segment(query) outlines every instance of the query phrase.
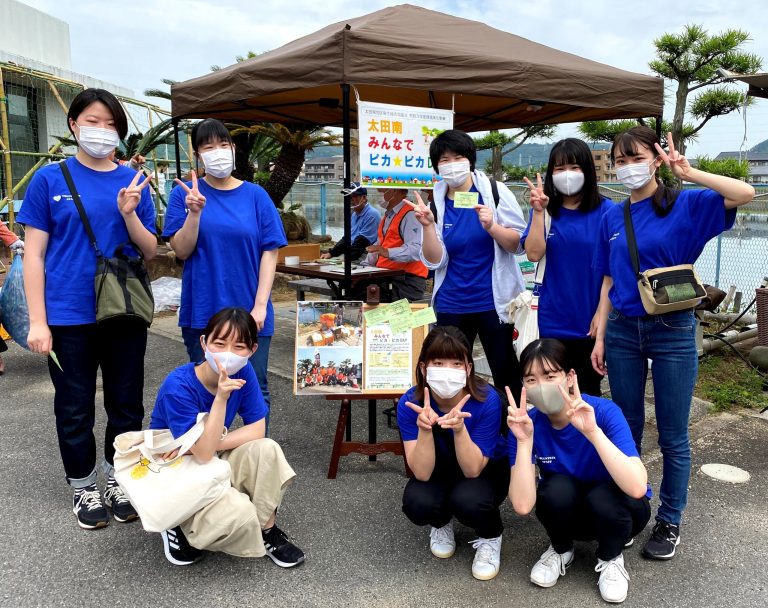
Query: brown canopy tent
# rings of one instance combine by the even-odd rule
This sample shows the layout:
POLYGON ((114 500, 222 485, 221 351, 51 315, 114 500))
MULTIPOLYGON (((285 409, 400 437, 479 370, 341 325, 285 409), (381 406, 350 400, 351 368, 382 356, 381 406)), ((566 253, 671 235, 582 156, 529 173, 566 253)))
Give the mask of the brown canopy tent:
MULTIPOLYGON (((362 100, 455 110, 454 127, 470 131, 589 120, 660 116, 663 108, 663 79, 624 71, 541 45, 478 22, 447 15, 410 5, 400 5, 334 24, 250 60, 172 86, 172 112, 175 123, 184 118, 214 117, 221 119, 341 126, 344 130, 345 187, 349 187, 350 157, 349 127, 356 105, 349 88, 354 87, 362 100)), ((349 199, 345 197, 345 234, 350 234, 349 199)), ((347 255, 347 282, 351 263, 347 255)))

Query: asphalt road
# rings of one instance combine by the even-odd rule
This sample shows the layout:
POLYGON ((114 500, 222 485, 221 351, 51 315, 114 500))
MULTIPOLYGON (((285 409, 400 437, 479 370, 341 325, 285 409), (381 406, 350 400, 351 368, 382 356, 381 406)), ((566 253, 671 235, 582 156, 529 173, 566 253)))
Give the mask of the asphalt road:
MULTIPOLYGON (((308 554, 304 566, 282 571, 266 558, 242 559, 211 553, 197 565, 179 568, 165 562, 159 535, 144 532, 138 524, 112 524, 100 531, 79 530, 71 511, 71 492, 63 478, 52 413, 52 390, 44 360, 12 345, 5 355, 8 373, 0 378, 0 606, 39 606, 201 606, 356 607, 550 606, 587 607, 604 605, 598 594, 593 543, 577 543, 575 563, 553 589, 538 589, 527 580, 530 568, 549 543, 535 517, 518 518, 507 504, 502 508, 505 525, 501 572, 495 580, 481 583, 470 576, 472 532, 457 525, 458 550, 451 560, 438 560, 429 553, 426 530, 411 525, 399 509, 405 479, 401 459, 387 454, 374 463, 357 454, 342 459, 337 480, 325 479, 338 409, 320 397, 293 397, 289 382, 273 374, 270 379, 272 396, 271 436, 279 442, 299 476, 283 503, 278 522, 308 554)), ((631 579, 626 607, 765 607, 768 594, 768 421, 746 414, 709 416, 695 423, 690 503, 686 513, 678 555, 671 562, 647 562, 638 552, 651 527, 624 556, 631 579), (751 472, 751 482, 738 486, 709 479, 697 470, 708 461, 737 465, 751 472)), ((151 334, 146 361, 146 407, 149 414, 158 385, 170 370, 187 360, 181 343, 151 334)), ((660 475, 660 458, 651 450, 645 456, 656 492, 660 475)), ((366 437, 364 403, 354 409, 354 435, 366 437)), ((97 437, 103 436, 104 414, 97 402, 97 437)), ((379 416, 379 436, 397 439, 379 416)))

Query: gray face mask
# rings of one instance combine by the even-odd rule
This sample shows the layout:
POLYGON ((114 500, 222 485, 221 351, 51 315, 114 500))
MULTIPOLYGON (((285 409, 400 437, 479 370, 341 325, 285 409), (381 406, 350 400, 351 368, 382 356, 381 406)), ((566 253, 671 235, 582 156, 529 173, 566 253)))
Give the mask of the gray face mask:
POLYGON ((567 391, 567 379, 563 379, 562 383, 540 383, 533 387, 526 390, 527 400, 543 413, 547 415, 553 415, 558 413, 564 408, 565 404, 563 397, 559 390, 561 386, 567 391))

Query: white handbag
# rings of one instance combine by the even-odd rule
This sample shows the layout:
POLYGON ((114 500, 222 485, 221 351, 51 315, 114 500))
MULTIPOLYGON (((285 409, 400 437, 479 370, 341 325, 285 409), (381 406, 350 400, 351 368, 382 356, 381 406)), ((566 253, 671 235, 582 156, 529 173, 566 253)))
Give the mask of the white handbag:
MULTIPOLYGON (((538 315, 538 307, 539 303, 538 286, 542 284, 546 268, 546 253, 537 264, 533 280, 534 286, 533 291, 525 290, 508 303, 507 310, 514 325, 516 334, 514 341, 514 348, 518 358, 527 345, 539 338, 538 315)), ((550 232, 552 217, 545 209, 545 244, 550 232)))
POLYGON ((231 470, 228 462, 215 456, 204 464, 199 463, 189 451, 202 434, 208 413, 200 413, 195 424, 186 434, 174 439, 169 430, 152 430, 128 432, 118 435, 114 442, 115 451, 114 462, 116 480, 140 516, 143 528, 150 532, 158 532, 175 527, 215 500, 231 486, 231 470), (165 462, 159 456, 178 449, 178 455, 165 462))

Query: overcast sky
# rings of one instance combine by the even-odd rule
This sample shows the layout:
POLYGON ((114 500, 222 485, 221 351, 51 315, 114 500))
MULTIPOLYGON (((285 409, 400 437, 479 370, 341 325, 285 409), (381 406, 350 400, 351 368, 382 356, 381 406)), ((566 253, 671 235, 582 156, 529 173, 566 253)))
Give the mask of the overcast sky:
MULTIPOLYGON (((74 71, 133 89, 139 99, 145 89, 162 87, 161 77, 183 80, 207 73, 212 64, 224 66, 234 63, 234 56, 273 49, 333 22, 351 18, 395 3, 377 0, 358 1, 340 0, 218 0, 214 2, 199 0, 134 0, 130 2, 38 0, 22 0, 28 4, 69 23, 74 71)), ((763 2, 708 0, 689 1, 645 0, 626 2, 614 0, 486 0, 480 1, 446 0, 417 2, 420 6, 475 20, 549 46, 630 71, 649 73, 648 63, 653 57, 653 40, 665 32, 681 32, 684 24, 701 24, 713 34, 731 27, 746 30, 752 37, 744 49, 764 58, 763 71, 768 71, 768 23, 763 2)), ((739 150, 745 133, 743 114, 737 113, 710 121, 701 131, 698 142, 689 145, 688 156, 715 155, 722 150, 739 150)), ((747 110, 747 148, 768 138, 768 100, 760 100, 747 110)), ((574 135, 573 125, 560 126, 556 138, 574 135)), ((668 102, 665 114, 671 118, 672 107, 668 102)))

